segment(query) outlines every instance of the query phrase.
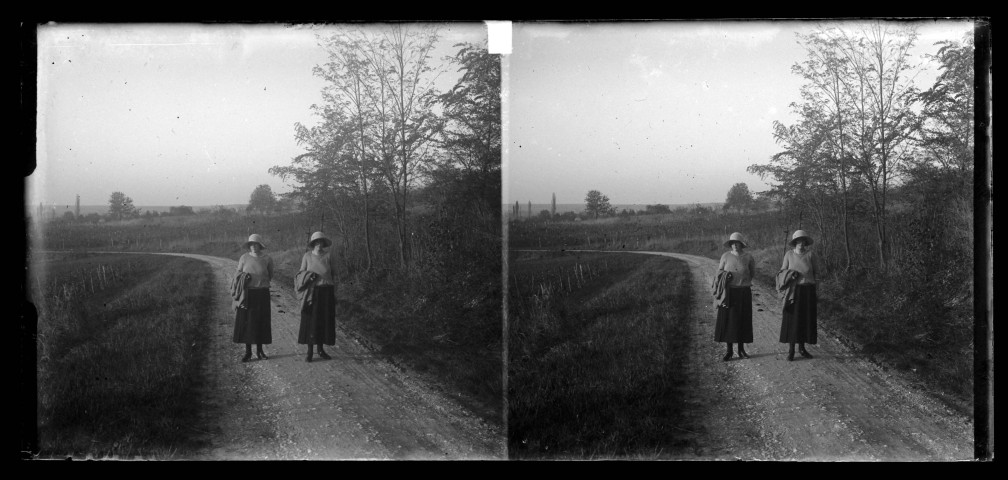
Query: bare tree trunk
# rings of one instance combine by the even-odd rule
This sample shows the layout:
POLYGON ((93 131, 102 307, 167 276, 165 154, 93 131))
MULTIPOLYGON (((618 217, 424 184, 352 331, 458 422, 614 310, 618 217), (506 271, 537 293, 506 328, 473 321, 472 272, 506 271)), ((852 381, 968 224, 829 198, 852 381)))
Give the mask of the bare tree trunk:
POLYGON ((886 113, 882 98, 882 92, 884 88, 884 68, 885 64, 881 60, 881 53, 879 53, 878 78, 879 83, 878 116, 878 120, 880 132, 879 138, 881 154, 881 167, 882 192, 881 205, 876 199, 876 227, 877 233, 879 254, 883 272, 888 272, 885 246, 885 229, 884 225, 885 209, 885 192, 887 180, 887 160, 888 162, 886 135, 886 113))
POLYGON ((408 266, 410 259, 410 252, 408 248, 408 230, 406 222, 406 217, 408 209, 408 184, 409 178, 407 172, 404 172, 402 199, 402 205, 400 219, 400 230, 401 234, 400 247, 400 256, 401 266, 405 268, 408 266))
POLYGON ((888 272, 888 257, 886 249, 887 243, 886 219, 887 215, 886 203, 887 185, 887 174, 885 164, 885 160, 883 160, 883 176, 882 185, 881 204, 877 219, 880 255, 883 272, 888 272))
POLYGON ((364 233, 365 239, 366 261, 366 271, 372 271, 372 258, 373 256, 370 237, 370 226, 369 203, 368 195, 365 193, 364 202, 364 233))
POLYGON ((848 217, 848 195, 845 178, 843 180, 842 203, 841 216, 842 222, 842 230, 844 239, 845 259, 845 270, 850 270, 852 263, 852 258, 850 242, 850 238, 848 226, 849 222, 848 217))
POLYGON ((848 227, 848 204, 847 167, 845 147, 844 124, 844 119, 840 95, 839 73, 834 70, 834 96, 836 109, 837 113, 839 134, 839 171, 840 175, 842 204, 841 205, 841 216, 842 232, 844 239, 845 267, 845 271, 850 269, 852 263, 850 243, 848 227))
POLYGON ((883 273, 888 272, 887 258, 885 250, 885 230, 880 217, 882 213, 880 209, 876 209, 876 222, 877 244, 881 266, 883 273))
POLYGON ((877 184, 871 184, 872 194, 872 210, 876 233, 876 245, 879 257, 879 261, 883 272, 887 271, 887 264, 885 252, 885 235, 883 223, 884 210, 881 204, 879 190, 877 184))
MULTIPOLYGON (((364 237, 366 260, 366 271, 371 271, 372 267, 372 254, 370 234, 370 229, 368 171, 365 147, 365 138, 363 120, 363 112, 358 108, 358 129, 360 146, 359 171, 363 196, 364 232, 364 237)), ((360 80, 358 76, 355 83, 358 106, 362 103, 360 89, 360 80)))

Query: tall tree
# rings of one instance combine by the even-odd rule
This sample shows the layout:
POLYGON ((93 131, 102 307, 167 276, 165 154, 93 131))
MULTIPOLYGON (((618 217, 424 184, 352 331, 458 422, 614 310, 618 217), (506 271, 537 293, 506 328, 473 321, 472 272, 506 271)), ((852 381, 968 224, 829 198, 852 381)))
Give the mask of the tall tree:
POLYGON ((807 35, 797 35, 807 54, 806 60, 793 66, 792 71, 802 77, 806 82, 802 89, 802 97, 814 110, 822 113, 825 124, 821 125, 829 146, 824 159, 835 178, 835 185, 841 198, 839 207, 845 258, 845 269, 849 269, 852 263, 849 227, 849 187, 850 179, 853 174, 847 147, 849 128, 845 128, 851 115, 846 93, 850 91, 851 73, 848 62, 838 51, 838 46, 844 36, 836 27, 822 30, 817 30, 807 35))
POLYGON ((974 158, 974 41, 971 35, 962 42, 943 41, 936 44, 941 46, 937 53, 928 57, 938 63, 940 73, 932 87, 920 94, 918 99, 922 106, 922 119, 918 143, 925 151, 927 160, 947 171, 955 172, 964 184, 971 182, 974 158))
POLYGON ((344 158, 350 161, 344 167, 355 174, 356 195, 360 198, 360 211, 363 217, 363 235, 366 264, 365 269, 371 270, 373 254, 371 243, 371 201, 372 185, 376 170, 375 144, 381 139, 375 139, 371 133, 371 126, 376 115, 372 92, 381 87, 379 78, 371 67, 365 55, 375 47, 371 44, 377 39, 360 31, 338 33, 319 40, 329 54, 329 61, 313 70, 316 75, 328 82, 322 94, 329 104, 343 113, 342 121, 348 122, 345 128, 352 129, 352 154, 344 158))
POLYGON ((370 48, 365 55, 380 83, 376 93, 380 98, 378 123, 383 143, 378 159, 378 169, 388 186, 395 208, 396 226, 399 242, 398 248, 400 266, 405 268, 408 262, 406 221, 411 191, 419 177, 433 162, 434 137, 439 129, 434 107, 437 100, 437 92, 434 85, 435 74, 430 59, 431 52, 438 38, 438 30, 432 27, 416 27, 397 23, 381 33, 377 41, 369 42, 370 48))
POLYGON ((139 212, 133 204, 133 200, 120 191, 116 191, 111 194, 109 200, 109 216, 114 219, 119 219, 128 218, 136 215, 139 212))
POLYGON ((462 218, 479 232, 495 238, 500 238, 501 142, 501 81, 500 56, 488 53, 485 45, 461 43, 453 46, 458 49, 455 55, 444 59, 461 74, 453 88, 436 98, 443 112, 439 126, 438 143, 443 153, 432 179, 441 198, 442 216, 451 211, 462 218), (449 194, 455 198, 445 198, 449 194))
POLYGON ((586 215, 590 215, 597 219, 600 215, 604 216, 612 213, 614 209, 609 202, 609 198, 597 190, 592 190, 587 193, 585 200, 586 210, 586 215))
POLYGON ((729 190, 726 197, 725 209, 731 209, 733 208, 740 212, 746 211, 750 209, 753 202, 753 198, 747 185, 747 184, 741 182, 733 185, 729 190))
POLYGON ((815 217, 816 223, 827 229, 833 222, 826 221, 825 215, 833 202, 830 197, 839 196, 840 225, 844 232, 844 247, 847 267, 852 265, 850 239, 848 232, 849 192, 866 191, 875 228, 875 241, 879 262, 883 270, 888 269, 888 193, 912 154, 912 140, 918 121, 913 109, 917 95, 912 79, 918 67, 910 62, 909 50, 918 36, 912 25, 873 22, 858 29, 830 28, 799 37, 808 54, 807 60, 794 66, 793 71, 807 80, 802 89, 802 102, 791 105, 800 120, 790 127, 775 121, 774 130, 775 140, 786 149, 773 157, 771 164, 750 166, 750 172, 774 176, 779 181, 771 193, 799 208, 799 225, 806 206, 815 217))
POLYGON ((556 200, 555 191, 552 195, 551 205, 550 216, 551 218, 556 216, 556 200))
MULTIPOLYGON (((269 171, 283 180, 293 182, 290 196, 299 200, 316 221, 310 229, 324 229, 324 218, 332 219, 342 239, 356 238, 356 234, 363 229, 355 212, 361 211, 358 177, 354 168, 354 124, 348 120, 342 111, 329 104, 311 106, 322 122, 309 128, 299 123, 295 124, 295 139, 306 152, 293 158, 290 166, 273 166, 269 171)), ((351 247, 347 242, 341 242, 345 259, 351 247)))
POLYGON ((848 92, 856 119, 854 126, 855 167, 869 188, 876 233, 876 246, 883 271, 888 270, 887 202, 889 189, 909 156, 908 152, 918 119, 913 110, 918 94, 912 80, 919 67, 912 63, 909 52, 918 36, 914 25, 874 22, 852 34, 841 31, 842 37, 838 43, 838 52, 847 62, 855 79, 849 83, 848 92))
POLYGON ((748 167, 748 172, 758 174, 762 179, 772 177, 777 181, 766 194, 780 198, 787 209, 797 211, 798 225, 802 226, 805 212, 812 212, 815 217, 823 216, 822 193, 826 175, 824 169, 822 150, 825 142, 817 113, 807 105, 791 104, 800 121, 789 126, 777 121, 773 124, 773 138, 784 150, 772 156, 770 163, 762 165, 755 164, 748 167))
POLYGON ((491 178, 491 174, 500 169, 501 146, 501 72, 499 55, 489 54, 485 45, 465 44, 455 44, 459 49, 455 56, 447 58, 462 74, 455 86, 449 91, 439 96, 438 100, 443 107, 442 144, 449 153, 448 158, 465 171, 474 171, 482 173, 484 177, 491 178))
POLYGON ((276 204, 276 198, 270 186, 266 184, 259 185, 252 191, 248 205, 246 210, 253 212, 268 213, 274 211, 276 204))

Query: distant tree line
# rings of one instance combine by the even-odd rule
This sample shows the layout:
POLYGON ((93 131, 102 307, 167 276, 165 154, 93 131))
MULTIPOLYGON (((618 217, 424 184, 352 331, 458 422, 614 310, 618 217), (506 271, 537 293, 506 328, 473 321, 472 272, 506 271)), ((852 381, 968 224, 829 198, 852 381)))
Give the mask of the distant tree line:
POLYGON ((212 208, 202 208, 195 211, 193 207, 182 205, 169 207, 169 211, 161 211, 141 210, 133 204, 132 198, 119 191, 110 194, 108 212, 104 214, 94 212, 81 215, 68 211, 56 220, 66 222, 97 223, 101 222, 142 218, 147 219, 161 217, 199 215, 238 216, 237 210, 220 205, 212 208))
MULTIPOLYGON (((550 209, 542 209, 533 218, 523 213, 518 201, 510 207, 510 216, 512 220, 530 221, 578 221, 589 218, 593 219, 617 216, 622 217, 672 214, 710 217, 715 217, 720 213, 712 207, 696 204, 692 207, 678 206, 674 209, 664 204, 645 205, 644 209, 639 210, 623 208, 618 211, 609 202, 608 197, 597 190, 590 190, 586 196, 584 212, 571 211, 556 213, 555 194, 550 209)), ((762 192, 752 195, 745 183, 738 183, 729 192, 729 200, 722 206, 722 213, 733 211, 748 213, 771 209, 772 198, 762 192)))

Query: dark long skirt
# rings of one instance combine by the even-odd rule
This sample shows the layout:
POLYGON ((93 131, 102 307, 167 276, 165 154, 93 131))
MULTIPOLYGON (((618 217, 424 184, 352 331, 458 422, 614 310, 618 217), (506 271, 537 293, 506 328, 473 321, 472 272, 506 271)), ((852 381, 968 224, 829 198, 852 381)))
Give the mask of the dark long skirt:
POLYGON ((272 343, 271 328, 271 309, 269 291, 268 287, 262 288, 249 288, 246 292, 246 308, 236 308, 236 314, 233 338, 233 343, 254 344, 268 344, 272 343))
POLYGON ((335 286, 331 285, 324 286, 313 286, 312 303, 301 312, 301 317, 298 338, 298 343, 312 345, 318 344, 335 345, 335 286))
POLYGON ((717 317, 714 334, 715 342, 738 343, 753 343, 752 310, 752 300, 751 287, 746 287, 730 287, 728 302, 728 308, 718 307, 717 317))
POLYGON ((780 338, 780 343, 802 343, 817 344, 817 298, 815 284, 810 285, 798 285, 796 290, 794 303, 785 307, 783 311, 780 338))

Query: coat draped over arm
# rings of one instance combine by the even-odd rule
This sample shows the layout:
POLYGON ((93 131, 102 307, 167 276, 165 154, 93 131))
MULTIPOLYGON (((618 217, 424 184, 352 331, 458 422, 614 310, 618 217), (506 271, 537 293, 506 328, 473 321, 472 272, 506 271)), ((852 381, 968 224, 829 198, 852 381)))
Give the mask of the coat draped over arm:
POLYGON ((782 269, 777 273, 775 282, 777 290, 781 298, 783 307, 785 308, 793 303, 795 298, 795 294, 798 283, 799 272, 791 269, 782 269))
POLYGON ((233 308, 237 310, 239 308, 246 308, 246 302, 247 296, 246 283, 251 276, 250 274, 239 270, 232 279, 230 289, 233 300, 233 308))
POLYGON ((715 306, 727 308, 728 306, 730 288, 728 288, 728 282, 732 277, 732 273, 724 270, 720 270, 714 279, 711 287, 714 298, 715 306))
POLYGON ((313 287, 318 276, 316 273, 306 270, 301 270, 294 276, 294 287, 300 302, 300 310, 304 311, 306 307, 310 306, 312 302, 312 297, 313 287))

